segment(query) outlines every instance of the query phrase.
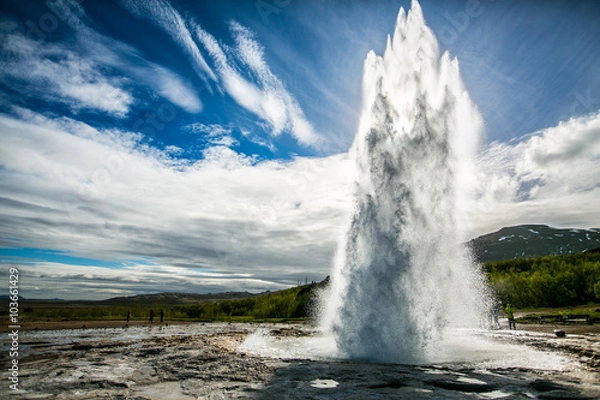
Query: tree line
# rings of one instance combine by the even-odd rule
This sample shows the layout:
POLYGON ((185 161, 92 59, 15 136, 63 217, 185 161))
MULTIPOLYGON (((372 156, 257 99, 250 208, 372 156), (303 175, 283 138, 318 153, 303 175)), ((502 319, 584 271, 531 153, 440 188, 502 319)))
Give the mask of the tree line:
POLYGON ((317 291, 320 284, 313 283, 308 285, 300 286, 276 292, 263 294, 255 297, 235 300, 224 300, 212 302, 203 302, 191 305, 183 305, 174 307, 173 312, 180 314, 185 314, 189 318, 208 321, 219 320, 288 319, 309 317, 315 304, 317 291))
POLYGON ((488 262, 483 265, 491 287, 500 301, 504 304, 511 303, 514 307, 521 308, 559 307, 582 305, 600 302, 600 252, 587 252, 577 254, 558 256, 550 256, 535 258, 525 258, 495 262, 488 262))
MULTIPOLYGON (((483 265, 489 284, 499 301, 517 308, 564 307, 600 303, 600 252, 588 252, 570 255, 515 259, 497 262, 488 262, 483 265)), ((169 320, 240 321, 305 318, 314 316, 318 295, 321 289, 329 284, 329 278, 322 282, 299 286, 284 290, 236 300, 207 300, 192 304, 172 305, 163 304, 124 306, 54 307, 43 308, 33 305, 34 309, 24 311, 25 315, 61 320, 124 319, 127 311, 131 311, 133 320, 143 320, 148 318, 149 308, 164 308, 169 320)))

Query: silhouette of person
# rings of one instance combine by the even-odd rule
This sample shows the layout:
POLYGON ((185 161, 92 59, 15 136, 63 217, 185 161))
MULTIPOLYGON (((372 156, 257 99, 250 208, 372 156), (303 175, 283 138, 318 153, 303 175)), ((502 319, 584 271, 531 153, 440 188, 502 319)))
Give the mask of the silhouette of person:
POLYGON ((152 323, 153 323, 154 315, 154 311, 155 310, 151 309, 149 315, 149 322, 152 323))
POLYGON ((511 303, 508 303, 505 309, 505 312, 507 316, 509 324, 509 329, 517 330, 516 329, 516 325, 514 317, 513 310, 510 304, 511 303))
POLYGON ((160 323, 162 323, 164 318, 164 311, 161 309, 159 313, 160 319, 160 323))
POLYGON ((493 323, 493 329, 500 329, 500 326, 498 318, 499 318, 499 312, 497 308, 494 308, 492 311, 493 323))
POLYGON ((127 312, 127 323, 129 323, 131 318, 131 312, 129 309, 127 312))

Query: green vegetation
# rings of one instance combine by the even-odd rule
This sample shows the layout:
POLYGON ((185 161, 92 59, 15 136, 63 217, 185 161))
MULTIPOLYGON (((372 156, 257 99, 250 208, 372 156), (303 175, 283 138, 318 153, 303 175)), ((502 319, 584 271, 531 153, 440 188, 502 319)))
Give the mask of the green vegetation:
POLYGON ((568 307, 550 308, 542 308, 522 309, 518 310, 524 314, 519 319, 519 323, 538 323, 542 320, 545 322, 563 321, 567 320, 569 316, 574 314, 579 315, 588 315, 591 322, 600 322, 600 304, 593 304, 589 305, 585 305, 568 307))
MULTIPOLYGON (((119 306, 92 305, 82 306, 71 304, 60 305, 56 304, 28 304, 21 317, 36 319, 45 319, 59 321, 113 320, 126 320, 127 311, 130 310, 132 314, 132 320, 148 320, 150 308, 155 310, 155 321, 159 319, 158 314, 160 307, 145 307, 140 305, 131 307, 119 306)), ((170 314, 173 314, 166 309, 163 309, 170 314)), ((169 316, 175 317, 174 314, 169 316)))
POLYGON ((510 303, 517 308, 564 307, 581 305, 600 302, 600 253, 596 252, 559 256, 551 256, 536 258, 526 258, 496 262, 489 262, 484 265, 491 285, 499 299, 504 304, 510 303))
POLYGON ((195 301, 191 305, 186 297, 179 304, 173 299, 166 299, 165 294, 140 296, 132 299, 122 298, 121 303, 131 303, 123 305, 115 305, 114 299, 98 302, 82 302, 22 300, 22 318, 33 320, 72 321, 107 320, 125 320, 129 309, 132 321, 148 321, 150 309, 155 311, 154 321, 159 321, 159 309, 164 310, 166 320, 170 321, 185 320, 208 321, 232 321, 247 322, 261 320, 277 321, 309 318, 315 303, 318 289, 327 284, 327 280, 320 283, 315 283, 296 287, 276 292, 269 292, 251 297, 232 299, 213 299, 209 297, 217 295, 205 295, 206 299, 195 301))
MULTIPOLYGON (((132 320, 144 321, 148 319, 150 308, 155 310, 155 320, 158 320, 158 311, 163 308, 167 320, 225 321, 285 320, 311 318, 319 289, 329 284, 327 279, 320 283, 300 286, 280 291, 258 295, 232 293, 216 298, 210 295, 191 300, 190 295, 161 294, 108 300, 101 302, 82 302, 22 301, 23 317, 36 319, 63 320, 125 320, 128 310, 132 311, 132 320)), ((504 304, 511 303, 513 307, 520 310, 529 309, 553 308, 554 310, 537 310, 547 314, 565 315, 574 314, 575 306, 590 305, 584 313, 591 315, 594 320, 598 319, 595 303, 600 303, 600 252, 590 252, 571 255, 527 258, 485 263, 484 267, 490 283, 498 298, 504 304), (569 307, 559 311, 555 307, 569 307)))
POLYGON ((315 302, 317 289, 323 284, 312 284, 292 288, 245 299, 198 303, 199 304, 176 306, 173 310, 179 313, 185 313, 189 318, 201 320, 238 320, 243 321, 259 319, 293 319, 310 317, 311 311, 315 302))

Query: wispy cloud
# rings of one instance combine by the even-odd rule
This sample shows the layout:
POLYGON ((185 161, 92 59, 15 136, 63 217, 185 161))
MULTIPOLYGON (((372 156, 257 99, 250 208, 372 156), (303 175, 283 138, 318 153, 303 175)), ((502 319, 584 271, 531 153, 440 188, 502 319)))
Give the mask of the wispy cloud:
POLYGON ((276 148, 274 144, 269 140, 264 138, 250 130, 242 129, 240 131, 243 137, 253 143, 258 145, 262 147, 268 148, 270 151, 275 152, 276 148))
POLYGON ((315 132, 313 126, 306 118, 302 109, 295 98, 286 90, 284 84, 272 72, 264 58, 264 50, 251 31, 236 22, 231 22, 230 27, 236 46, 232 49, 223 47, 212 35, 192 19, 184 19, 168 1, 157 0, 146 2, 123 0, 124 7, 138 17, 148 19, 165 30, 188 55, 196 67, 200 76, 204 78, 208 77, 215 82, 204 81, 209 89, 213 83, 218 85, 219 90, 223 90, 241 106, 259 117, 263 122, 266 130, 274 137, 288 131, 302 145, 318 148, 325 145, 323 138, 315 132), (203 46, 210 58, 214 67, 215 73, 201 54, 194 38, 203 46), (245 76, 240 72, 239 65, 245 66, 249 76, 245 76))
POLYGON ((323 138, 316 133, 310 122, 307 121, 300 106, 291 94, 287 91, 282 83, 272 72, 264 60, 264 52, 262 47, 254 38, 251 32, 237 23, 232 21, 231 28, 237 46, 229 57, 218 42, 211 34, 197 26, 196 33, 199 40, 207 50, 215 64, 226 92, 239 104, 259 117, 267 123, 272 135, 277 136, 286 131, 290 132, 301 144, 316 147, 323 144, 323 138), (250 74, 254 76, 254 82, 242 76, 235 67, 236 61, 247 67, 250 74))
POLYGON ((217 79, 214 73, 200 52, 190 32, 186 23, 179 13, 166 1, 160 0, 150 0, 141 2, 132 0, 122 0, 121 3, 127 9, 139 18, 146 18, 159 26, 167 32, 184 50, 190 58, 196 71, 210 89, 210 80, 216 81, 217 79))
POLYGON ((135 88, 142 84, 167 100, 190 113, 200 112, 203 106, 201 101, 191 85, 185 82, 175 72, 143 58, 135 48, 121 42, 105 36, 92 28, 83 8, 75 3, 56 0, 52 6, 57 7, 64 20, 75 32, 76 44, 58 43, 33 39, 20 30, 18 25, 6 22, 0 28, 0 53, 3 59, 1 63, 0 80, 7 82, 12 86, 22 87, 24 95, 42 98, 47 101, 67 104, 73 111, 90 110, 101 112, 120 118, 126 116, 137 101, 133 94, 135 88))
MULTIPOLYGON (((285 128, 289 129, 299 142, 308 145, 315 145, 322 144, 322 140, 314 130, 311 124, 307 121, 301 108, 296 100, 287 91, 282 83, 271 71, 264 59, 264 51, 262 47, 256 40, 252 32, 235 21, 230 24, 237 45, 236 49, 240 59, 256 76, 265 97, 263 107, 267 120, 271 121, 270 117, 274 116, 273 121, 279 121, 281 109, 285 110, 284 124, 285 128)), ((275 133, 280 125, 273 124, 275 133)))
POLYGON ((209 144, 230 147, 239 145, 239 141, 232 136, 233 129, 229 127, 225 127, 218 124, 209 124, 195 123, 186 127, 186 130, 190 132, 203 135, 204 140, 209 144))
POLYGON ((147 62, 147 67, 135 70, 138 77, 142 79, 150 86, 155 86, 155 90, 163 97, 172 103, 177 105, 189 113, 197 113, 202 110, 203 105, 196 93, 190 87, 191 85, 187 84, 176 74, 160 66, 153 63, 147 62))
POLYGON ((24 84, 29 95, 33 90, 37 96, 67 104, 75 111, 86 109, 101 111, 119 117, 126 116, 134 100, 129 91, 125 87, 129 85, 126 79, 114 76, 110 77, 101 74, 97 65, 94 61, 80 57, 77 53, 56 44, 35 41, 16 31, 2 31, 0 35, 0 50, 4 57, 0 70, 0 81, 24 84))
POLYGON ((69 15, 66 21, 75 31, 82 48, 90 50, 81 52, 99 65, 109 66, 134 77, 136 81, 142 82, 149 87, 153 88, 158 94, 190 113, 196 113, 201 111, 203 106, 198 96, 192 88, 190 84, 186 84, 176 73, 147 60, 134 48, 124 43, 104 35, 93 29, 84 9, 79 5, 70 1, 56 0, 55 5, 63 9, 62 15, 69 15))

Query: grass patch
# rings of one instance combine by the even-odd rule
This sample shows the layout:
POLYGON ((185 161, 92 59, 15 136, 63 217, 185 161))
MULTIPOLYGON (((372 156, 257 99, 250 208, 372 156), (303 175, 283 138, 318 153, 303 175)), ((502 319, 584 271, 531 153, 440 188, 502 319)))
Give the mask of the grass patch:
POLYGON ((558 321, 566 319, 568 315, 579 314, 585 314, 589 315, 592 323, 600 323, 600 304, 589 304, 574 307, 540 308, 535 309, 531 308, 520 310, 523 315, 518 318, 520 323, 540 323, 540 317, 543 316, 546 321, 551 321, 553 318, 558 321))

